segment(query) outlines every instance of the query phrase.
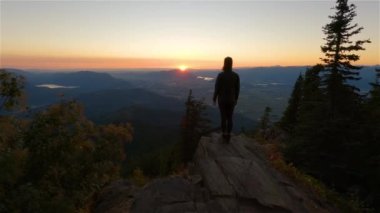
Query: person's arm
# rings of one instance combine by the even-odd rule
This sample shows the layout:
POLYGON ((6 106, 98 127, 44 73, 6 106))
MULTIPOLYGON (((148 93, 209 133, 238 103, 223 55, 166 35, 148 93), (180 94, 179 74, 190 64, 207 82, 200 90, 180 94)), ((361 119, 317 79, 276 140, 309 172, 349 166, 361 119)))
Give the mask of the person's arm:
POLYGON ((235 103, 236 105, 239 96, 240 90, 240 80, 239 75, 235 75, 237 76, 236 81, 236 85, 235 96, 236 100, 235 98, 235 103))
POLYGON ((220 85, 220 79, 219 81, 220 75, 218 75, 215 83, 215 86, 213 98, 213 102, 215 103, 217 99, 218 93, 219 95, 220 85))

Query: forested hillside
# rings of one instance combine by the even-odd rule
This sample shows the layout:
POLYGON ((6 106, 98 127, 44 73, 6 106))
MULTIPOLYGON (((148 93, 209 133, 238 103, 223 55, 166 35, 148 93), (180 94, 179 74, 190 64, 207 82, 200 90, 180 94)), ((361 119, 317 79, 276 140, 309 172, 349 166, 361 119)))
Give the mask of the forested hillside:
POLYGON ((322 28, 325 35, 325 43, 320 47, 324 54, 323 63, 307 69, 305 73, 300 75, 296 82, 286 110, 278 124, 285 133, 287 138, 283 141, 285 158, 305 172, 321 180, 329 186, 349 197, 352 196, 361 199, 367 207, 372 208, 376 211, 380 211, 380 172, 380 116, 379 87, 380 69, 373 69, 374 77, 369 92, 363 93, 353 83, 361 78, 361 67, 356 65, 360 58, 357 51, 365 51, 365 44, 370 43, 370 40, 353 40, 360 37, 360 32, 364 29, 354 22, 356 14, 356 8, 354 4, 350 4, 345 0, 338 0, 334 8, 334 14, 330 17, 330 22, 322 28))
MULTIPOLYGON (((30 118, 17 118, 10 115, 0 115, 0 212, 71 212, 85 210, 87 204, 95 192, 111 181, 120 177, 120 173, 125 156, 124 146, 132 140, 132 127, 128 124, 95 125, 84 116, 82 107, 73 100, 52 105, 42 111, 35 114, 30 118)), ((22 103, 24 79, 15 75, 1 70, 0 75, 1 86, 0 91, 0 111, 9 110, 22 110, 26 106, 22 103)))

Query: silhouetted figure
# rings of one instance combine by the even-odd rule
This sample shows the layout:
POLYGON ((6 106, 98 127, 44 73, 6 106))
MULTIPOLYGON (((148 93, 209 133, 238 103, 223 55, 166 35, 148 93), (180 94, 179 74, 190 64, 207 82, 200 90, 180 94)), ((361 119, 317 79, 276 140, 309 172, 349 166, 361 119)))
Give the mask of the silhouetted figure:
POLYGON ((218 74, 215 85, 215 89, 213 99, 215 105, 218 98, 218 105, 220 110, 221 118, 221 126, 223 134, 223 138, 228 141, 231 136, 231 132, 233 125, 233 119, 232 119, 234 108, 237 102, 239 96, 240 86, 240 80, 238 74, 232 71, 233 61, 231 57, 226 57, 224 60, 224 65, 221 73, 218 74))

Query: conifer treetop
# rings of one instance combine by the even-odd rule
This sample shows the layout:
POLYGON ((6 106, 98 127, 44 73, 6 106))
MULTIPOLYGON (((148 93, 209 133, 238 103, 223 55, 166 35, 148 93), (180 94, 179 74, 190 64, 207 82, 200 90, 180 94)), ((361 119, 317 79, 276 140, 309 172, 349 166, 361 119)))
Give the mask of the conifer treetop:
POLYGON ((355 35, 360 33, 363 29, 363 27, 359 27, 357 23, 353 24, 354 17, 357 15, 355 11, 356 7, 354 4, 348 4, 348 0, 337 0, 334 8, 335 10, 335 14, 330 16, 331 22, 327 24, 323 27, 323 31, 326 36, 324 39, 326 43, 320 47, 325 56, 322 60, 327 70, 333 73, 339 74, 343 80, 359 80, 358 71, 361 67, 353 65, 351 63, 360 60, 360 56, 353 52, 364 50, 363 44, 372 42, 369 39, 352 41, 351 38, 355 35))

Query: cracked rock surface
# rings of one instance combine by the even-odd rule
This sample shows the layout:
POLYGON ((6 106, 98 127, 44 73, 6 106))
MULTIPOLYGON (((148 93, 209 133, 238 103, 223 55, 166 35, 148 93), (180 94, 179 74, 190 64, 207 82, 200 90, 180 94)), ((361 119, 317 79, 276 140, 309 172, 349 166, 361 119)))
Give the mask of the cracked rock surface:
POLYGON ((243 212, 283 213, 292 212, 338 212, 327 205, 322 204, 312 199, 310 195, 300 189, 287 178, 273 169, 266 161, 261 148, 255 141, 244 136, 234 136, 229 143, 224 143, 221 139, 221 135, 215 133, 208 137, 202 137, 199 143, 193 160, 194 164, 190 178, 176 177, 159 178, 154 180, 141 189, 137 189, 131 184, 126 181, 118 181, 105 188, 100 195, 95 207, 95 212, 136 212, 140 213, 147 212, 208 212, 212 213, 243 212))

